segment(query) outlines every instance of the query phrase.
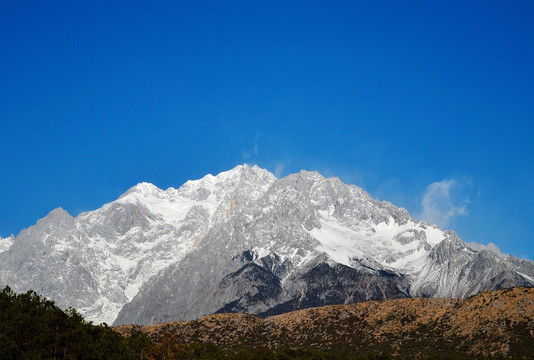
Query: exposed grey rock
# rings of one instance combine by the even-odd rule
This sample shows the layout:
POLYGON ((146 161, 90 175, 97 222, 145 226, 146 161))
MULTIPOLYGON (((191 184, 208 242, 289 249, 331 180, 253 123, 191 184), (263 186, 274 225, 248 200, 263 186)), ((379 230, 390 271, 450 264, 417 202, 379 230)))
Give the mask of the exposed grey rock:
MULTIPOLYGON (((131 323, 154 323, 172 320, 191 320, 210 313, 225 311, 244 311, 260 315, 273 314, 305 307, 329 304, 411 296, 468 296, 498 282, 486 282, 485 277, 497 263, 508 270, 512 266, 490 252, 487 264, 476 258, 481 252, 468 248, 453 231, 443 232, 433 225, 412 219, 406 211, 386 202, 378 202, 358 187, 345 185, 337 179, 326 179, 317 173, 303 171, 277 181, 263 196, 249 206, 238 210, 223 222, 210 229, 197 252, 189 254, 184 261, 178 262, 160 273, 158 277, 143 287, 137 296, 120 312, 114 324, 131 323)), ((503 272, 511 284, 521 284, 518 280, 503 272)))
POLYGON ((32 289, 55 301, 62 307, 73 306, 91 321, 112 323, 122 306, 133 298, 142 284, 167 266, 181 259, 189 252, 195 250, 210 227, 228 216, 239 203, 244 207, 265 192, 276 179, 272 174, 257 167, 240 166, 232 170, 215 176, 209 175, 200 180, 188 182, 178 189, 171 188, 164 191, 151 184, 141 183, 131 188, 117 200, 97 210, 81 214, 74 219, 62 209, 55 210, 32 227, 22 231, 8 250, 0 253, 0 285, 9 285, 16 291, 20 292, 32 289))
POLYGON ((465 297, 482 290, 521 285, 534 287, 534 262, 502 254, 495 246, 464 244, 453 231, 443 231, 434 225, 414 219, 405 209, 373 199, 361 188, 344 184, 337 178, 325 178, 318 173, 303 171, 278 180, 266 170, 244 165, 216 176, 208 175, 200 180, 189 181, 177 189, 162 190, 151 184, 141 183, 131 188, 115 201, 73 218, 62 209, 57 209, 15 238, 0 241, 0 285, 9 285, 16 291, 36 290, 64 307, 73 306, 89 319, 96 322, 149 324, 173 320, 188 320, 216 312, 244 312, 267 315, 313 306, 412 296, 445 297, 465 297))

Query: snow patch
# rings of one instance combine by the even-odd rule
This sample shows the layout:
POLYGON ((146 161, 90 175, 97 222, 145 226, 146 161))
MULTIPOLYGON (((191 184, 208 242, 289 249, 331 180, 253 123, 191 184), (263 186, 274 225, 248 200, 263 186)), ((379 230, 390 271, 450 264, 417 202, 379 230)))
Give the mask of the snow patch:
POLYGON ((518 274, 528 280, 533 284, 534 284, 534 279, 531 277, 523 273, 519 272, 518 273, 518 274))
POLYGON ((350 261, 352 257, 358 257, 360 255, 355 247, 357 241, 358 235, 350 229, 342 227, 338 224, 329 222, 321 221, 321 228, 315 228, 308 232, 312 237, 319 241, 320 245, 316 249, 317 251, 327 253, 331 259, 346 266, 350 266, 350 261))
POLYGON ((437 244, 444 239, 443 232, 437 228, 410 221, 403 225, 397 224, 391 216, 387 221, 376 224, 369 222, 364 222, 356 229, 332 217, 330 210, 317 211, 321 217, 320 222, 321 226, 307 232, 320 243, 317 247, 316 251, 325 252, 332 260, 351 267, 351 259, 375 259, 384 269, 401 270, 411 272, 415 272, 422 268, 424 261, 432 246, 437 244), (425 231, 426 240, 416 240, 415 232, 425 231), (399 236, 406 238, 413 238, 413 240, 403 243, 394 240, 399 236))
POLYGON ((0 237, 0 253, 1 253, 8 250, 14 242, 15 239, 13 235, 9 236, 11 237, 5 238, 0 237))

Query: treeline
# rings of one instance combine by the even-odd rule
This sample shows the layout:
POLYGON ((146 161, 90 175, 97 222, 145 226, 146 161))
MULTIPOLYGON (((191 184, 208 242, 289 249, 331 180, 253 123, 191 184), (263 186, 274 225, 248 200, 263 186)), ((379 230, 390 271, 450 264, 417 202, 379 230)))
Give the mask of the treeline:
MULTIPOLYGON (((309 360, 363 360, 400 359, 389 355, 369 353, 363 354, 324 352, 317 350, 298 350, 288 349, 275 352, 265 348, 224 350, 212 344, 176 344, 171 337, 165 337, 161 342, 154 342, 145 334, 139 331, 134 331, 127 337, 121 335, 106 324, 98 325, 85 321, 81 315, 73 309, 63 311, 52 302, 41 297, 33 291, 22 294, 16 294, 7 286, 0 292, 0 360, 46 360, 51 359, 132 360, 136 359, 147 360, 187 360, 191 359, 202 360, 309 360)), ((436 355, 427 357, 431 359, 453 359, 453 357, 436 355)))
POLYGON ((0 360, 35 360, 61 359, 94 360, 172 360, 176 359, 185 360, 190 359, 207 360, 214 359, 235 360, 239 359, 264 360, 306 359, 329 360, 345 359, 349 357, 313 351, 289 350, 278 353, 262 348, 251 351, 225 351, 213 345, 207 344, 175 344, 169 337, 158 343, 151 341, 149 337, 140 331, 135 331, 127 337, 121 335, 106 324, 98 325, 85 321, 81 315, 72 308, 64 311, 48 300, 31 291, 24 294, 16 294, 7 286, 0 293, 0 360))
POLYGON ((30 291, 24 294, 16 294, 7 286, 0 294, 0 359, 4 360, 27 359, 105 359, 121 360, 146 358, 145 354, 149 351, 151 344, 150 339, 144 334, 137 332, 126 338, 122 336, 105 324, 96 326, 84 320, 82 316, 74 309, 62 310, 51 301, 42 298, 34 292, 30 291))

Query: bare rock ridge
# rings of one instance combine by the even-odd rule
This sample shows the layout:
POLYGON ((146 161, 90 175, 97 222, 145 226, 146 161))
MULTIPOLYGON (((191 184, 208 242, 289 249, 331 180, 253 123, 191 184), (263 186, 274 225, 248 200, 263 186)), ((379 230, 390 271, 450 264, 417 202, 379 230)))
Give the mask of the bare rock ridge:
POLYGON ((150 324, 175 320, 189 320, 217 312, 245 312, 266 316, 314 306, 351 303, 365 300, 413 297, 467 297, 480 291, 516 286, 534 286, 534 262, 503 254, 493 245, 465 244, 453 231, 443 231, 436 226, 413 218, 405 209, 373 199, 362 188, 342 183, 338 178, 325 178, 318 173, 305 171, 277 179, 268 171, 255 166, 240 165, 229 171, 187 182, 180 187, 163 190, 149 183, 138 184, 114 201, 94 211, 83 213, 74 218, 62 209, 57 209, 14 238, 0 239, 0 285, 10 285, 17 293, 32 289, 53 300, 61 307, 73 306, 93 322, 150 324))

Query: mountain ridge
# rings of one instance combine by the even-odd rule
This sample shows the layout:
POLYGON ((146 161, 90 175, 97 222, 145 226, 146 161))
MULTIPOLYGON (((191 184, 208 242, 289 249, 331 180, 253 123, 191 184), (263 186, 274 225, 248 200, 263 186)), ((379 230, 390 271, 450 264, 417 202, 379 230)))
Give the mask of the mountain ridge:
POLYGON ((0 255, 0 285, 10 285, 16 292, 33 289, 54 300, 62 307, 75 306, 88 320, 118 324, 128 322, 149 323, 181 319, 192 319, 219 311, 247 311, 253 313, 274 313, 302 307, 376 299, 415 296, 446 296, 465 297, 482 290, 511 286, 534 285, 534 262, 496 253, 495 249, 464 244, 453 231, 443 231, 436 226, 413 218, 406 209, 396 207, 389 202, 376 200, 359 187, 342 183, 338 178, 325 178, 317 172, 302 171, 279 179, 267 171, 256 166, 241 165, 231 170, 186 182, 180 187, 163 190, 150 183, 136 184, 114 201, 96 210, 80 214, 74 218, 59 207, 31 227, 22 231, 0 255))

